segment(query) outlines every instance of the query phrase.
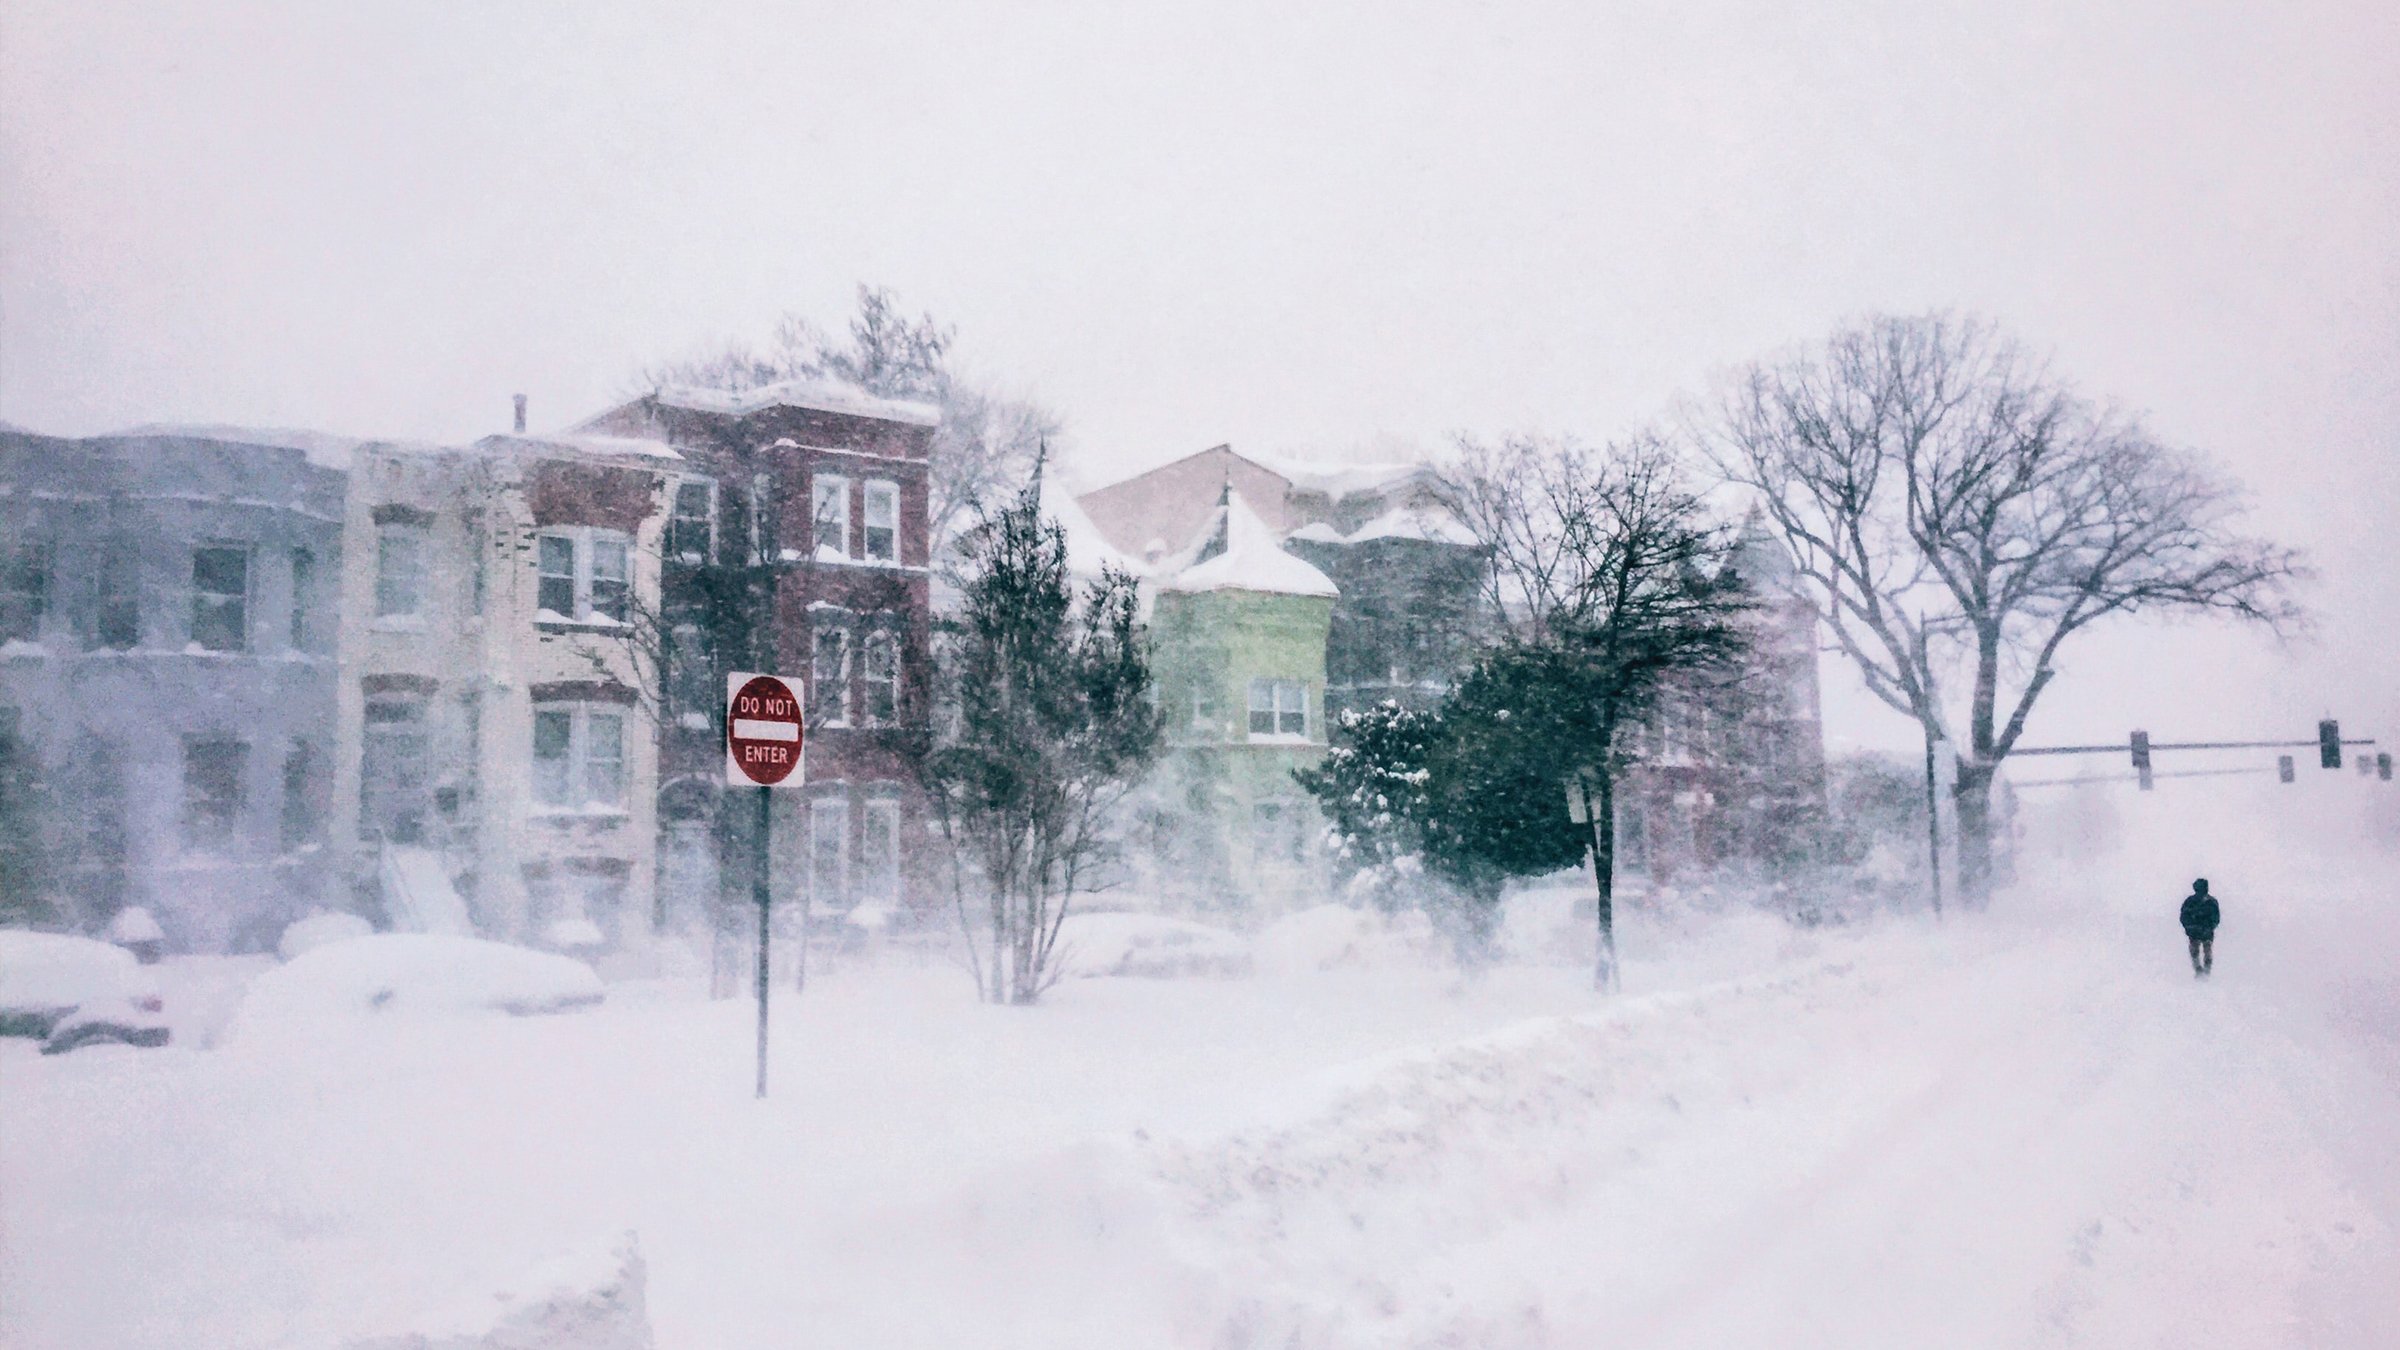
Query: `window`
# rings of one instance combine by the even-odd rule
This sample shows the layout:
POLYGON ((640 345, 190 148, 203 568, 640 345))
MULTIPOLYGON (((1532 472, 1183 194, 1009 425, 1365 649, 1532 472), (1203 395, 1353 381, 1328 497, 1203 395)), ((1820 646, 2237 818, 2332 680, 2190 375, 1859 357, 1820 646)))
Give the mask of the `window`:
POLYGON ((92 619, 92 645, 103 649, 128 650, 140 645, 140 621, 138 552, 129 545, 106 546, 99 558, 97 583, 92 619))
POLYGON ((365 706, 360 777, 360 833, 365 837, 400 844, 420 843, 424 832, 428 747, 424 701, 418 697, 382 697, 371 698, 365 706))
POLYGON ((487 557, 490 547, 483 512, 469 511, 464 518, 465 539, 470 563, 469 578, 468 611, 474 617, 485 613, 488 592, 487 557))
POLYGON ((846 910, 850 901, 848 890, 848 803, 845 798, 828 796, 815 799, 810 804, 809 849, 809 893, 812 904, 822 910, 846 910))
POLYGON ((1215 687, 1203 681, 1194 685, 1191 692, 1191 728, 1195 733, 1216 734, 1220 729, 1215 687))
POLYGON ((388 522, 377 525, 376 617, 399 618, 420 616, 424 608, 428 561, 428 538, 426 528, 412 523, 388 522))
POLYGON ((248 746, 235 739, 195 738, 184 742, 182 794, 182 841, 187 848, 208 851, 222 848, 235 840, 244 804, 243 779, 248 746))
POLYGON ((714 556, 716 511, 716 483, 707 479, 686 479, 676 481, 671 513, 667 525, 666 552, 674 560, 694 564, 707 562, 714 556))
POLYGON ((534 783, 537 802, 546 807, 563 810, 620 808, 624 802, 623 714, 610 708, 551 706, 534 711, 534 783))
POLYGON ((1253 847, 1259 860, 1298 864, 1305 859, 1307 823, 1306 808, 1297 800, 1280 799, 1257 802, 1253 808, 1253 847))
POLYGON ((0 556, 0 641, 37 641, 48 608, 52 571, 50 546, 43 542, 20 542, 0 556))
POLYGON ((679 726, 703 731, 714 724, 713 715, 720 697, 714 669, 701 628, 695 624, 684 623, 673 626, 667 658, 669 670, 666 689, 669 712, 679 726))
POLYGON ((239 651, 247 648, 248 549, 236 546, 213 546, 196 549, 193 556, 193 600, 190 641, 210 651, 239 651))
POLYGON ((290 853, 317 841, 320 830, 319 787, 321 771, 315 749, 306 741, 294 741, 288 751, 283 765, 283 792, 279 828, 281 850, 290 853))
POLYGON ((897 721, 899 667, 896 639, 890 632, 875 632, 866 637, 862 648, 863 720, 870 725, 887 725, 897 721))
POLYGON ((814 524, 813 546, 817 557, 847 560, 850 556, 850 507, 849 480, 840 476, 818 475, 812 479, 812 517, 814 524))
POLYGON ((896 484, 886 481, 868 481, 864 488, 863 556, 870 561, 892 562, 897 560, 899 505, 899 491, 896 484))
POLYGON ((859 857, 856 878, 859 903, 887 908, 897 907, 900 898, 899 851, 901 815, 899 801, 891 798, 873 798, 863 802, 859 857))
POLYGON ((289 646, 296 651, 308 649, 312 642, 309 619, 315 588, 315 565, 312 553, 303 547, 291 550, 291 600, 289 620, 289 646))
POLYGON ((772 474, 760 473, 752 476, 748 502, 750 538, 753 561, 767 563, 776 560, 778 550, 777 509, 772 474))
POLYGON ((849 663, 849 632, 840 628, 821 628, 815 634, 811 678, 810 720, 817 725, 838 726, 848 723, 849 663))
POLYGON ((1253 679, 1249 687, 1249 732, 1253 738, 1273 736, 1305 738, 1307 733, 1306 686, 1296 681, 1253 679))
POLYGON ((623 533, 597 529, 563 529, 544 532, 538 541, 537 619, 550 622, 568 621, 626 623, 630 608, 630 542, 623 533))

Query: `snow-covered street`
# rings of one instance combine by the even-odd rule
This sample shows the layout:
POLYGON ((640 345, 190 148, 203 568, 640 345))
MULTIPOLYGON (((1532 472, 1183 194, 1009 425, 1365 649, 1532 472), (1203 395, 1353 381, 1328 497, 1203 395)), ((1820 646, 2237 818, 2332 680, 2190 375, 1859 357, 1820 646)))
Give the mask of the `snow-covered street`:
POLYGON ((1336 971, 1221 981, 1077 980, 1035 1011, 978 1008, 946 968, 841 970, 779 1008, 773 1100, 748 1099, 747 1003, 709 1003, 687 985, 620 986, 604 1008, 546 1019, 425 1020, 321 1035, 236 1027, 217 1048, 36 1057, 26 1044, 0 1045, 0 1181, 10 1278, 0 1317, 9 1347, 315 1345, 409 1330, 440 1309, 487 1299, 545 1261, 638 1234, 659 1345, 1383 1346, 2370 1346, 2387 1343, 2400 1243, 2400 980, 2388 956, 2400 924, 2355 877, 2309 873, 2286 895, 2240 877, 2214 980, 2194 983, 2172 923, 2111 872, 2086 871, 1981 918, 1800 934, 1752 914, 1665 930, 1630 916, 1633 989, 1604 1003, 1568 967, 1505 967, 1469 985, 1434 969, 1336 971))

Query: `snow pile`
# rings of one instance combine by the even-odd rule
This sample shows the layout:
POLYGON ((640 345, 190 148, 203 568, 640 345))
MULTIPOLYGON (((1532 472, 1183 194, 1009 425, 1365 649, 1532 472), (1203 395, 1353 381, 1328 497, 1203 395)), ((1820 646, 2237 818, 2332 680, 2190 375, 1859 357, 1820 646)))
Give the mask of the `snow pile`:
POLYGON ((106 930, 108 942, 122 946, 163 943, 165 934, 155 918, 147 908, 140 906, 127 906, 112 919, 106 930))
POLYGON ((379 934, 346 940, 315 948, 254 980, 235 1019, 236 1036, 248 1036, 261 1026, 287 1029, 402 1013, 502 1013, 521 1016, 568 1011, 602 1002, 605 990, 593 968, 573 958, 474 938, 427 934, 379 934))
POLYGON ((131 952, 111 944, 77 936, 16 930, 0 930, 0 1035, 47 1035, 58 1021, 84 1005, 109 1006, 157 999, 157 987, 131 952))
POLYGON ((1251 948, 1239 935, 1206 925, 1165 916, 1128 913, 1071 914, 1059 929, 1058 950, 1068 972, 1078 976, 1129 976, 1163 978, 1190 976, 1226 977, 1248 974, 1252 966, 1251 948))
POLYGON ((339 941, 372 935, 374 928, 368 921, 356 915, 328 910, 319 910, 292 923, 285 928, 278 942, 278 953, 286 962, 295 959, 314 949, 339 941))
POLYGON ((1420 911, 1387 916, 1375 911, 1328 903, 1298 911, 1265 926, 1252 941, 1260 968, 1283 976, 1342 969, 1375 969, 1425 964, 1439 945, 1431 923, 1420 911))
POLYGON ((526 1273, 513 1287, 476 1301, 433 1313, 408 1333, 351 1341, 347 1350, 652 1350, 655 1344, 646 1307, 646 1270, 635 1234, 628 1232, 614 1242, 564 1255, 526 1273))

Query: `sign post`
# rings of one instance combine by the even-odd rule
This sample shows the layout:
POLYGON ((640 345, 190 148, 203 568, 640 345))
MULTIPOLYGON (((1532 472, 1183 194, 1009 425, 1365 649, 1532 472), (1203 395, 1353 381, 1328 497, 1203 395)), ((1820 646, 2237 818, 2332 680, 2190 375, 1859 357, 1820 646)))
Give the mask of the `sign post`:
POLYGON ((736 672, 728 675, 725 717, 728 785, 757 788, 753 896, 758 916, 756 989, 757 1013, 756 1098, 767 1096, 771 910, 770 863, 771 791, 780 786, 799 786, 804 780, 804 717, 795 682, 771 675, 736 672))

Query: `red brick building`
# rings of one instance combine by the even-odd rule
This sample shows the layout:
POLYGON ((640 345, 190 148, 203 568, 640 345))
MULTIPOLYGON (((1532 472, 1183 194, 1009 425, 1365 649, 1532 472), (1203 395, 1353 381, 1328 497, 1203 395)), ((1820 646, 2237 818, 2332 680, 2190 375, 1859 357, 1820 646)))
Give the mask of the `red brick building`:
POLYGON ((803 682, 808 724, 804 788, 777 792, 773 884, 778 905, 795 911, 802 900, 818 926, 864 911, 922 918, 933 900, 912 860, 926 854, 924 813, 902 750, 923 729, 928 687, 929 600, 928 466, 937 410, 828 384, 794 382, 738 393, 665 389, 598 415, 577 431, 665 440, 684 458, 668 491, 662 548, 656 693, 660 706, 660 917, 674 925, 706 915, 729 878, 746 899, 750 810, 726 810, 720 719, 725 673, 759 665, 803 682))

